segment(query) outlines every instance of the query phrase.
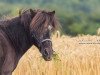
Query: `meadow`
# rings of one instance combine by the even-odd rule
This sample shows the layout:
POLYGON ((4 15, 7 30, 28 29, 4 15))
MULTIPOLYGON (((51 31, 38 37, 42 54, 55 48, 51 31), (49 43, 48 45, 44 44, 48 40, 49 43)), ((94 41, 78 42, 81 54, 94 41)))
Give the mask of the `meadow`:
POLYGON ((67 36, 63 35, 61 36, 53 35, 52 38, 54 52, 53 56, 53 60, 51 61, 44 61, 44 60, 41 55, 37 48, 35 46, 31 46, 33 47, 29 49, 27 53, 25 53, 25 54, 21 59, 16 69, 13 73, 13 75, 100 75, 100 36, 94 35, 90 36, 92 35, 79 35, 76 37, 67 36))

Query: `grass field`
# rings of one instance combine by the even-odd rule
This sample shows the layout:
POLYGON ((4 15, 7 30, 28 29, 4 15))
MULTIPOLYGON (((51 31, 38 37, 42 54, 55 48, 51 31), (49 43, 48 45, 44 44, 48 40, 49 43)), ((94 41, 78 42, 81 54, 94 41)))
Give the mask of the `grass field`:
POLYGON ((47 61, 49 62, 44 61, 39 52, 37 48, 33 46, 22 58, 19 63, 16 69, 13 73, 13 75, 100 75, 100 36, 96 36, 96 35, 93 36, 89 35, 85 35, 74 37, 66 36, 56 37, 56 35, 54 35, 52 39, 53 43, 53 48, 55 52, 54 51, 53 60, 51 61, 47 61))

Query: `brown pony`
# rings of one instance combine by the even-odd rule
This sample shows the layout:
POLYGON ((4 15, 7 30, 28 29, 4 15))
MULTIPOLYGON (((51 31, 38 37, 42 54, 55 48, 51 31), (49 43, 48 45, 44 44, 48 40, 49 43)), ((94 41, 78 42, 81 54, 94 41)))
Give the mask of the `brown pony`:
POLYGON ((51 59, 53 53, 52 44, 50 37, 51 32, 55 30, 58 26, 57 21, 54 14, 55 14, 55 11, 49 12, 42 10, 37 10, 27 9, 29 10, 21 11, 20 12, 20 13, 18 17, 13 18, 9 20, 3 20, 5 21, 1 20, 0 23, 0 75, 12 75, 12 73, 16 67, 18 63, 19 60, 26 51, 33 45, 34 45, 38 48, 42 55, 45 60, 48 61, 52 59, 52 57, 51 59))

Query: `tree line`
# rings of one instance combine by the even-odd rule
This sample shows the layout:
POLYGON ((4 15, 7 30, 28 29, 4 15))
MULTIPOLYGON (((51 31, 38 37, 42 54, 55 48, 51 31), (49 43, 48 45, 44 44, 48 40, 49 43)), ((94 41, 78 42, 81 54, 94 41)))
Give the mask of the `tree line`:
POLYGON ((96 30, 100 27, 100 0, 0 0, 0 17, 2 17, 4 15, 11 15, 13 16, 18 15, 18 10, 20 10, 22 8, 31 8, 35 9, 36 8, 45 9, 50 10, 48 9, 55 10, 57 15, 59 18, 59 20, 62 26, 62 33, 70 35, 75 36, 79 34, 89 34, 93 35, 96 34, 96 30))

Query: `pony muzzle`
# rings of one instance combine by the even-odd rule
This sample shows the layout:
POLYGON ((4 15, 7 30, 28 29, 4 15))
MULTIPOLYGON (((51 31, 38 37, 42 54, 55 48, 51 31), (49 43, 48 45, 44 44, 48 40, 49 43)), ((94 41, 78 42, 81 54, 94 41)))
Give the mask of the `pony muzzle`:
POLYGON ((51 49, 47 48, 45 48, 42 54, 42 55, 44 59, 44 60, 48 61, 52 60, 52 56, 53 54, 51 49))

